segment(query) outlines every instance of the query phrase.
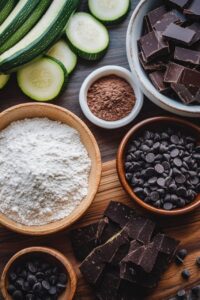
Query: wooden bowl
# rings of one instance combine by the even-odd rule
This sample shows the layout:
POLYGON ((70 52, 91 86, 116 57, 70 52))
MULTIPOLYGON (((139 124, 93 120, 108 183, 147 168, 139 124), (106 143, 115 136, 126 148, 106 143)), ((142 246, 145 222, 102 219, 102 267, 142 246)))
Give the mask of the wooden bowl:
POLYGON ((125 176, 124 163, 124 159, 127 148, 129 144, 130 139, 137 136, 145 130, 157 129, 161 129, 167 127, 165 126, 179 128, 184 130, 184 132, 188 133, 196 137, 198 142, 200 142, 200 127, 196 126, 191 123, 178 118, 172 117, 154 117, 141 122, 134 126, 126 135, 123 139, 119 147, 117 155, 117 169, 119 178, 123 187, 133 200, 142 207, 152 213, 168 216, 175 216, 184 214, 192 211, 197 208, 200 204, 200 193, 195 200, 183 208, 175 209, 170 211, 166 211, 163 209, 159 209, 152 206, 146 203, 136 195, 127 181, 125 176))
POLYGON ((83 200, 77 208, 68 216, 58 221, 53 222, 46 225, 38 226, 28 226, 20 224, 10 219, 4 214, 0 213, 0 223, 4 226, 16 232, 24 234, 33 235, 44 235, 54 233, 59 231, 70 226, 75 222, 84 214, 91 204, 97 192, 100 181, 102 168, 101 161, 101 157, 99 149, 96 141, 93 135, 89 129, 82 120, 75 115, 69 111, 65 109, 51 104, 41 103, 30 103, 26 104, 23 104, 12 107, 0 113, 0 130, 1 130, 8 126, 11 122, 27 118, 42 117, 40 118, 46 117, 52 120, 59 121, 68 125, 74 128, 79 132, 81 139, 87 150, 92 162, 91 173, 90 171, 88 194, 83 200))
POLYGON ((45 257, 45 259, 50 261, 57 262, 58 262, 61 268, 64 271, 68 274, 68 282, 66 290, 59 296, 58 300, 72 300, 75 294, 76 289, 77 285, 77 279, 76 274, 71 264, 65 256, 59 252, 53 249, 44 247, 31 247, 22 250, 18 252, 9 260, 4 269, 1 278, 1 291, 4 298, 4 299, 8 300, 12 300, 12 297, 8 294, 7 290, 8 282, 8 277, 9 271, 13 266, 16 262, 16 264, 25 258, 25 256, 30 256, 30 257, 38 254, 45 257))

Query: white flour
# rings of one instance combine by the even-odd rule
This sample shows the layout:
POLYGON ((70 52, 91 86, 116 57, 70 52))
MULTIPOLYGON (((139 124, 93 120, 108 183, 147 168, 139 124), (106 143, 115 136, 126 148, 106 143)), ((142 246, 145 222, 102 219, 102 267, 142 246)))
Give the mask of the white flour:
POLYGON ((29 225, 43 225, 63 218, 69 215, 83 199, 87 195, 89 174, 91 166, 91 161, 85 148, 80 139, 79 134, 75 129, 63 124, 43 118, 35 118, 14 122, 0 133, 0 211, 10 218, 22 224, 29 225))

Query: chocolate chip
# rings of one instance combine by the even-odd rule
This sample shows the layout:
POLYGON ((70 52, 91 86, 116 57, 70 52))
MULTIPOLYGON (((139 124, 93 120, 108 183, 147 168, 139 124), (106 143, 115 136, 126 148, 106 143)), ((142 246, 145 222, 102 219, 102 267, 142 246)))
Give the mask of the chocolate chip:
POLYGON ((188 269, 184 269, 181 274, 182 274, 182 277, 187 280, 188 278, 189 280, 190 274, 190 273, 188 269))
POLYGON ((43 288, 46 290, 49 290, 50 289, 50 285, 48 281, 44 280, 41 282, 43 288))
POLYGON ((183 264, 183 259, 181 259, 177 254, 175 258, 175 262, 178 266, 179 265, 183 264))
POLYGON ((155 171, 160 174, 162 174, 164 171, 164 167, 160 164, 156 164, 155 167, 155 171))
POLYGON ((177 254, 181 259, 184 259, 187 255, 188 253, 186 249, 180 249, 177 254))
POLYGON ((159 200, 160 197, 158 192, 154 191, 155 192, 151 192, 150 197, 150 198, 153 202, 157 202, 155 201, 159 200))
POLYGON ((15 285, 9 284, 7 289, 9 294, 12 295, 14 293, 16 289, 15 285))
POLYGON ((170 155, 172 158, 176 158, 179 154, 179 150, 176 148, 170 152, 170 155))
POLYGON ((182 165, 182 161, 178 158, 174 158, 174 160, 173 161, 175 166, 177 167, 181 167, 182 165))
POLYGON ((57 291, 56 287, 52 286, 49 291, 49 294, 52 295, 56 295, 57 291))
POLYGON ((154 162, 155 158, 155 157, 154 153, 148 153, 145 158, 147 163, 150 163, 154 162))
POLYGON ((179 144, 179 137, 176 135, 172 135, 170 139, 170 141, 174 144, 179 144))
POLYGON ((175 178, 175 180, 178 184, 182 184, 186 181, 186 177, 184 175, 180 174, 181 175, 177 175, 175 178))
POLYGON ((186 292, 183 288, 181 291, 180 289, 177 293, 178 300, 179 299, 185 299, 186 293, 186 292))
POLYGON ((164 187, 165 185, 165 179, 161 177, 157 179, 157 183, 160 187, 164 187))
POLYGON ((164 209, 170 211, 168 210, 172 210, 173 206, 173 204, 169 202, 165 202, 167 203, 164 203, 163 207, 164 209))
POLYGON ((37 268, 35 267, 33 263, 29 262, 27 265, 29 271, 34 274, 35 273, 37 272, 37 268))
POLYGON ((13 299, 16 300, 23 300, 23 294, 20 290, 16 290, 12 295, 13 299))

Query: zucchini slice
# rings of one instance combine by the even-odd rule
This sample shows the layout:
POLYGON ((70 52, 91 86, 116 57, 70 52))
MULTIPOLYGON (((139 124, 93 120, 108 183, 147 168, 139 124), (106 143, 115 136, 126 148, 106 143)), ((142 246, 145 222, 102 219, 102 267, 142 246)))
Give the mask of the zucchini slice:
POLYGON ((77 56, 72 51, 64 40, 60 40, 48 51, 47 55, 56 59, 62 62, 62 63, 65 67, 69 75, 73 70, 74 70, 77 63, 77 56))
POLYGON ((26 36, 15 45, 0 56, 0 72, 5 73, 9 73, 13 71, 44 53, 52 46, 55 41, 59 39, 72 13, 78 6, 79 0, 54 0, 46 12, 40 20, 26 36))
POLYGON ((2 45, 25 21, 28 17, 29 15, 39 2, 41 0, 20 0, 12 11, 0 27, 0 45, 2 45))
POLYGON ((88 0, 88 4, 90 12, 99 20, 106 24, 110 25, 121 22, 126 16, 128 14, 131 4, 130 0, 88 0))
POLYGON ((72 48, 79 56, 88 60, 96 60, 102 57, 105 53, 109 45, 109 35, 107 30, 105 26, 88 13, 80 12, 75 14, 70 18, 66 31, 67 38, 72 48))
POLYGON ((32 99, 38 101, 49 101, 55 99, 59 95, 62 90, 63 86, 65 83, 65 73, 61 65, 54 60, 45 57, 39 59, 32 63, 26 66, 22 69, 17 72, 17 78, 18 84, 23 93, 32 99))
MULTIPOLYGON (((0 25, 5 21, 8 16, 15 6, 16 2, 16 0, 6 0, 5 3, 5 5, 0 8, 0 25)), ((0 5, 1 7, 1 2, 0 5)))
MULTIPOLYGON (((29 17, 18 29, 8 40, 6 40, 4 44, 0 45, 0 54, 1 54, 12 47, 14 45, 24 37, 32 28, 42 16, 50 5, 52 1, 53 0, 42 0, 36 7, 35 9, 29 17)), ((10 0, 13 1, 15 0, 10 0)))
POLYGON ((10 75, 8 75, 0 74, 0 90, 4 88, 4 87, 7 83, 10 77, 10 75))

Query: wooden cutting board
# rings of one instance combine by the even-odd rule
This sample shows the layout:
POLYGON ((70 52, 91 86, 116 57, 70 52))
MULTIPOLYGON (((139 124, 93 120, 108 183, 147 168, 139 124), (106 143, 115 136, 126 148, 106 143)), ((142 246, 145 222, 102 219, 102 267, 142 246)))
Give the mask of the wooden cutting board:
MULTIPOLYGON (((184 262, 184 266, 177 267, 174 263, 171 265, 162 278, 158 286, 147 300, 163 300, 176 293, 181 288, 186 288, 200 281, 200 270, 195 264, 196 257, 200 255, 200 208, 194 212, 186 216, 173 218, 159 218, 151 215, 158 225, 162 227, 166 233, 181 241, 181 247, 185 247, 189 253, 184 262), (191 273, 191 277, 189 281, 184 281, 181 277, 181 272, 184 267, 189 269, 191 273)), ((72 252, 71 245, 66 232, 58 233, 60 234, 44 237, 28 237, 13 233, 1 227, 0 230, 0 270, 1 272, 7 260, 17 251, 23 248, 35 245, 36 246, 48 246, 56 248, 65 254, 72 262, 76 270, 79 280, 77 292, 75 299, 78 300, 93 300, 94 298, 89 287, 82 278, 78 268, 79 263, 76 260, 72 252)), ((102 178, 98 193, 92 205, 86 214, 74 227, 80 227, 96 221, 101 217, 110 200, 116 200, 134 207, 134 202, 127 195, 122 188, 118 179, 116 170, 115 161, 111 161, 103 164, 103 169, 102 178)))

